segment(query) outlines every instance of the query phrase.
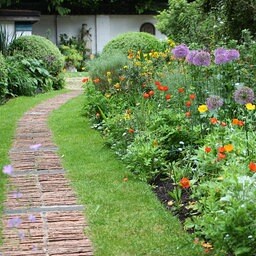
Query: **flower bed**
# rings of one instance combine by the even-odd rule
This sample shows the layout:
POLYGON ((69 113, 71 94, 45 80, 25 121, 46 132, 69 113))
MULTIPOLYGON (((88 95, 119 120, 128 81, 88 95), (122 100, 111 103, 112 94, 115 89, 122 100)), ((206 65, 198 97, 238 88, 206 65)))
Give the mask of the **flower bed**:
MULTIPOLYGON (((255 144, 256 134, 255 89, 255 58, 253 53, 256 48, 255 42, 234 47, 224 46, 208 51, 200 49, 190 49, 184 44, 176 46, 169 40, 165 52, 153 52, 146 54, 131 51, 124 66, 120 67, 115 59, 116 69, 108 70, 107 66, 111 66, 111 58, 104 62, 105 68, 101 66, 102 73, 96 71, 93 61, 90 75, 91 79, 85 79, 86 96, 85 113, 92 121, 94 128, 100 130, 106 139, 107 143, 126 164, 128 169, 139 179, 159 187, 161 181, 170 184, 170 191, 164 191, 169 195, 169 199, 165 199, 167 205, 175 214, 184 213, 182 219, 185 228, 189 231, 193 230, 195 241, 202 244, 206 251, 215 255, 256 255, 256 248, 256 224, 256 211, 254 205, 256 197, 256 169, 255 144)), ((102 62, 98 58, 97 65, 102 62)))

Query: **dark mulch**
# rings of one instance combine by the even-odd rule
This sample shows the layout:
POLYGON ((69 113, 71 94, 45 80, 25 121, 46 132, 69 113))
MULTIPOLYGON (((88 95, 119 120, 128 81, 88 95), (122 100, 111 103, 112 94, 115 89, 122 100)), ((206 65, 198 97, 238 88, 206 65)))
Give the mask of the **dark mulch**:
POLYGON ((173 183, 173 181, 169 178, 157 178, 153 183, 152 185, 151 183, 154 192, 163 205, 164 204, 167 210, 168 210, 173 214, 177 216, 181 222, 182 223, 184 223, 185 219, 191 216, 196 214, 190 206, 193 204, 193 200, 190 197, 191 193, 191 189, 182 189, 181 199, 179 204, 175 203, 175 199, 170 196, 169 192, 174 190, 175 189, 177 185, 173 183))

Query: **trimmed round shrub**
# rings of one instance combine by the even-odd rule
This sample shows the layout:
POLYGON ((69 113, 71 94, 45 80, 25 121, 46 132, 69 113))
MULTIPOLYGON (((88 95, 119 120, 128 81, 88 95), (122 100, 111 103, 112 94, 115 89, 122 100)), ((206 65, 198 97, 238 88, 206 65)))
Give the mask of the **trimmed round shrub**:
POLYGON ((107 43, 103 49, 103 54, 106 53, 111 53, 119 51, 125 54, 129 54, 127 53, 132 50, 136 52, 140 50, 144 53, 148 53, 152 51, 158 51, 161 49, 162 45, 160 41, 154 36, 148 33, 144 32, 129 32, 121 34, 107 43))
POLYGON ((28 58, 33 58, 38 59, 43 61, 45 68, 49 71, 51 75, 56 76, 63 70, 64 64, 64 57, 60 52, 57 46, 49 40, 44 37, 36 35, 32 35, 30 36, 22 36, 14 40, 10 45, 9 50, 11 55, 20 54, 28 58))
POLYGON ((0 103, 4 103, 3 102, 7 93, 7 83, 8 73, 6 64, 4 56, 0 53, 0 103))

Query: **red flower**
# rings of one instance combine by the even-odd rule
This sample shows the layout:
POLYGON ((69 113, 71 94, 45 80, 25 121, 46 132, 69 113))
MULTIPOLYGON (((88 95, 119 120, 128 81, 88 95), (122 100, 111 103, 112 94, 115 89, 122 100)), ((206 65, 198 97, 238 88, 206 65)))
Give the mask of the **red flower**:
POLYGON ((166 94, 165 96, 166 100, 170 100, 171 98, 171 94, 166 94))
POLYGON ((255 172, 256 172, 256 163, 254 162, 250 162, 248 168, 249 166, 250 171, 255 172))
POLYGON ((238 119, 233 119, 232 122, 233 125, 243 126, 244 124, 244 122, 238 119))
POLYGON ((221 122, 221 126, 225 127, 226 125, 227 127, 227 123, 223 122, 221 122))
POLYGON ((99 80, 101 79, 97 78, 92 81, 95 83, 99 83, 101 81, 99 80))
POLYGON ((185 113, 185 116, 189 118, 190 116, 191 118, 191 112, 189 111, 185 113))
POLYGON ((186 107, 191 107, 192 104, 191 101, 188 101, 185 103, 186 107))
POLYGON ((147 99, 151 96, 147 93, 144 93, 143 96, 146 100, 147 99))
POLYGON ((207 147, 209 146, 205 147, 205 152, 207 153, 211 152, 212 148, 211 150, 211 147, 207 147))
POLYGON ((185 89, 183 88, 178 88, 178 92, 180 93, 184 93, 185 91, 185 89))
POLYGON ((169 87, 168 89, 168 86, 159 85, 157 86, 158 90, 163 91, 168 91, 169 87))
POLYGON ((84 77, 82 80, 83 83, 85 83, 89 81, 89 77, 84 77))
POLYGON ((158 86, 162 85, 161 84, 161 82, 159 81, 155 81, 155 85, 158 86))
POLYGON ((222 146, 223 147, 219 147, 218 150, 219 153, 224 153, 225 152, 225 148, 222 146))
POLYGON ((196 95, 194 94, 190 94, 189 97, 192 101, 193 100, 196 98, 196 95))
POLYGON ((217 124, 218 122, 217 118, 214 117, 210 118, 211 125, 212 124, 217 124))
POLYGON ((226 158, 226 155, 223 153, 218 153, 217 158, 217 160, 222 160, 226 158))
POLYGON ((129 128, 128 131, 131 135, 132 134, 134 133, 134 129, 133 128, 129 128))
POLYGON ((151 96, 155 95, 154 94, 154 91, 152 90, 151 90, 147 93, 151 96))
POLYGON ((186 188, 185 189, 190 187, 190 180, 188 178, 184 177, 180 180, 180 182, 179 183, 182 188, 186 188))

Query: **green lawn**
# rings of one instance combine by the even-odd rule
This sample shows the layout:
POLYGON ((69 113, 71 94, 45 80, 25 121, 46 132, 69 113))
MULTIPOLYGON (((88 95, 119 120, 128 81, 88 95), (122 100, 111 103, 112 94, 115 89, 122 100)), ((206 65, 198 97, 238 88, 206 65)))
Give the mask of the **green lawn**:
POLYGON ((201 248, 196 248, 190 235, 183 231, 182 227, 177 219, 167 212, 157 199, 147 184, 135 180, 132 175, 128 173, 123 165, 115 156, 104 144, 104 140, 98 132, 90 128, 90 123, 81 114, 81 110, 84 103, 83 95, 70 101, 54 112, 50 117, 49 124, 54 133, 55 141, 59 147, 65 169, 68 170, 68 175, 72 182, 74 188, 78 195, 80 202, 86 206, 86 214, 89 224, 90 229, 86 231, 92 241, 95 248, 95 256, 109 256, 113 255, 118 256, 152 255, 175 256, 198 256, 202 255, 201 248))

